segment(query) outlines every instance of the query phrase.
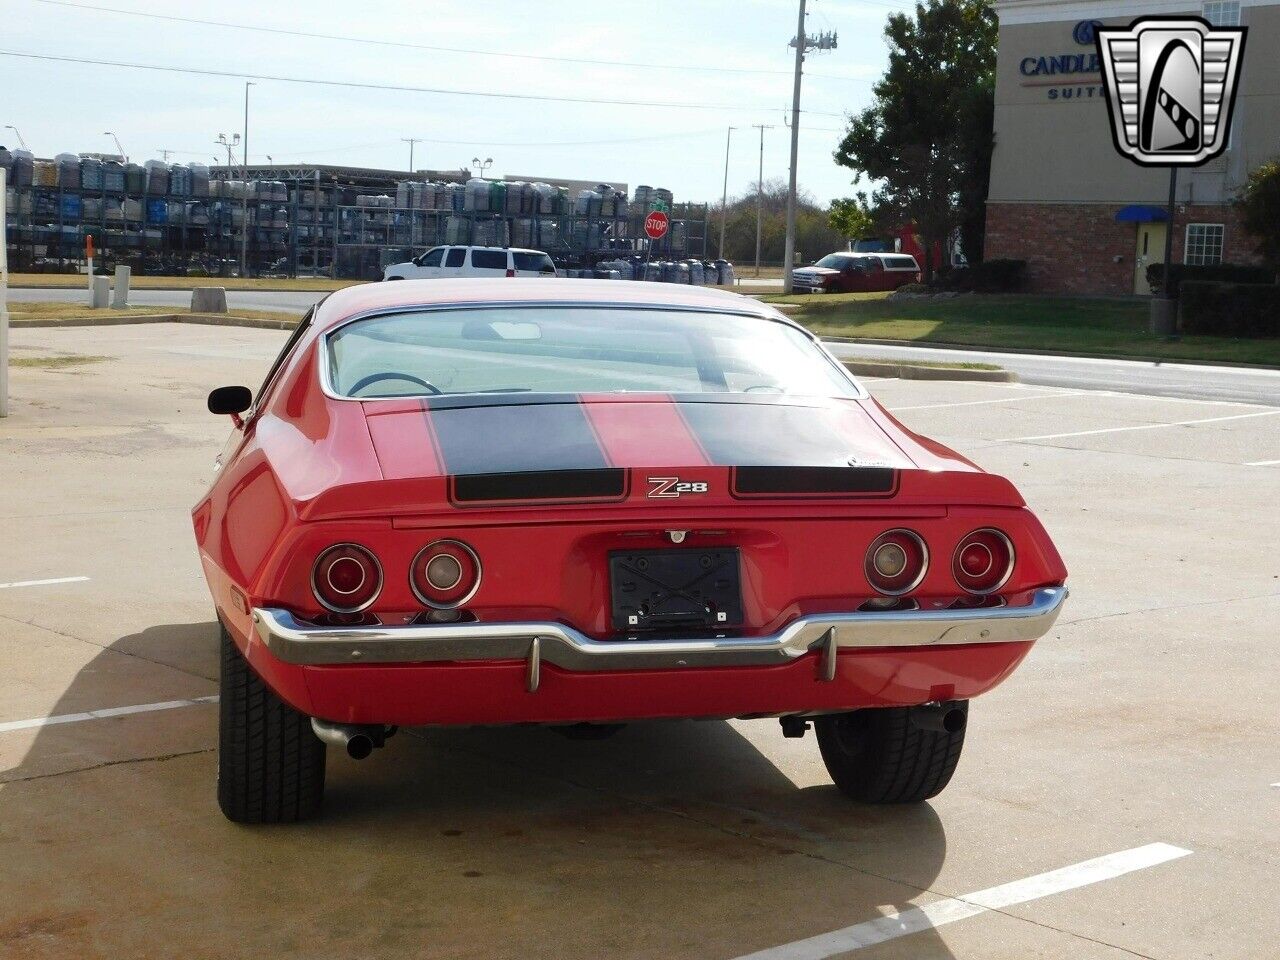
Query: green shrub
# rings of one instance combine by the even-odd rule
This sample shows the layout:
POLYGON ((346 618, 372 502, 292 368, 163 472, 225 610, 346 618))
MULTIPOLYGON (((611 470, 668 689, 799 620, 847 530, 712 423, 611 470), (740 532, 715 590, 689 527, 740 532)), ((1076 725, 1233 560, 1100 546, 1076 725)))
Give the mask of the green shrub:
POLYGON ((1184 280, 1181 284, 1179 315, 1182 332, 1188 334, 1243 338, 1280 338, 1280 285, 1235 283, 1193 280, 1184 280))
MULTIPOLYGON (((1270 284, 1275 282, 1276 277, 1273 271, 1265 267, 1248 265, 1222 263, 1209 265, 1174 264, 1169 271, 1172 299, 1178 299, 1182 281, 1210 281, 1251 284, 1270 284)), ((1147 266, 1146 278, 1154 293, 1159 296, 1163 289, 1165 264, 1158 263, 1147 266)))
POLYGON ((1022 287, 1025 281, 1026 260, 992 259, 968 266, 949 270, 936 276, 931 285, 939 289, 967 292, 996 293, 1014 292, 1022 287))

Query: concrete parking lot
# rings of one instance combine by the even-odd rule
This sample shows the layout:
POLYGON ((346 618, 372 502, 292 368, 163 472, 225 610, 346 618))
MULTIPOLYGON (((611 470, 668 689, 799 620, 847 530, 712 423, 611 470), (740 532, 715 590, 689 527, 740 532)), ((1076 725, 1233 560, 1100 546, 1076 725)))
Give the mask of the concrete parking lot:
POLYGON ((640 723, 603 742, 571 741, 542 729, 406 730, 366 762, 331 752, 324 817, 302 826, 247 828, 225 822, 214 801, 217 651, 211 606, 195 554, 188 512, 206 483, 229 427, 204 411, 206 391, 223 383, 257 384, 286 334, 237 328, 155 325, 14 332, 13 415, 0 423, 0 957, 127 957, 738 958, 1264 958, 1280 956, 1280 678, 1275 662, 1280 604, 1280 407, 1022 385, 871 380, 868 387, 906 423, 1013 479, 1042 518, 1070 566, 1072 597, 1062 619, 1008 682, 973 705, 966 751, 952 785, 930 804, 901 809, 855 807, 830 785, 813 739, 783 740, 775 721, 640 723))

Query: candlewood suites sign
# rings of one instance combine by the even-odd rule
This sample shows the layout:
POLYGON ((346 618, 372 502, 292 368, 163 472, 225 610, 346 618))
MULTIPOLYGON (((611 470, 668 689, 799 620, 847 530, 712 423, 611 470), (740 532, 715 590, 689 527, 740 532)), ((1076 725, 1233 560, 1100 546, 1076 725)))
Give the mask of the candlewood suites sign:
POLYGON ((1049 101, 1101 98, 1101 62, 1095 46, 1096 29, 1103 25, 1098 20, 1084 20, 1074 26, 1072 36, 1077 44, 1094 48, 1087 51, 1027 56, 1020 59, 1019 66, 1023 86, 1044 88, 1049 101))

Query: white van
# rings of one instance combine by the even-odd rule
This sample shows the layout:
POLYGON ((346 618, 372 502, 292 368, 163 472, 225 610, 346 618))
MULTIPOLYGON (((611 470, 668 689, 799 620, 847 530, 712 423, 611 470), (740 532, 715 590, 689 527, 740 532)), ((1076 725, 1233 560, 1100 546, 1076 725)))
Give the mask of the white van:
POLYGON ((453 277, 523 277, 556 276, 556 268, 549 255, 542 251, 515 248, 472 246, 438 246, 430 249, 413 260, 386 266, 382 280, 423 279, 453 277))

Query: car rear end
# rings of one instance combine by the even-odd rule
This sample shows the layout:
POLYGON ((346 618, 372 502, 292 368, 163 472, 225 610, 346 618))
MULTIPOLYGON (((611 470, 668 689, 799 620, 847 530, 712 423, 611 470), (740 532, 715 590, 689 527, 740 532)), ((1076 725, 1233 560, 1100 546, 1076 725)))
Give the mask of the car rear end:
POLYGON ((876 257, 884 267, 884 289, 893 290, 905 285, 915 283, 920 283, 922 278, 921 269, 914 256, 909 254, 880 254, 876 257))
POLYGON ((1001 682, 1052 623, 1063 600, 1065 571, 1044 530, 1005 481, 917 449, 915 462, 890 437, 872 400, 818 404, 711 402, 694 397, 641 396, 459 406, 444 400, 377 400, 361 404, 382 479, 326 491, 304 507, 244 606, 254 665, 276 690, 297 692, 296 708, 311 716, 358 724, 600 723, 659 717, 799 715, 969 699, 1001 682), (813 449, 830 445, 861 464, 822 462, 813 449))

